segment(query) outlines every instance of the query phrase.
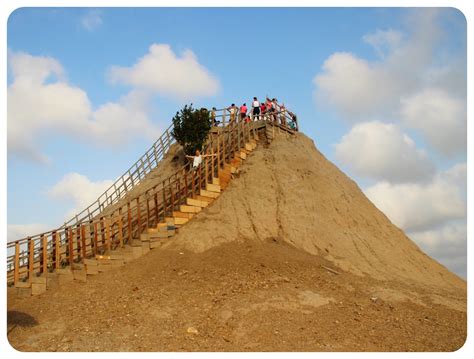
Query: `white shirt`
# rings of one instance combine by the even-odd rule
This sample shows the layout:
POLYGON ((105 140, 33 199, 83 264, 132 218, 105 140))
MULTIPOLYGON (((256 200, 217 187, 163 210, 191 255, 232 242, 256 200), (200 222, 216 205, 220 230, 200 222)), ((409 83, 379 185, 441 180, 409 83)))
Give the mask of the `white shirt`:
POLYGON ((254 102, 253 100, 253 106, 254 108, 259 107, 260 107, 260 105, 259 101, 255 100, 254 102))
POLYGON ((202 162, 202 156, 200 155, 198 156, 194 156, 193 165, 193 167, 198 167, 202 162))

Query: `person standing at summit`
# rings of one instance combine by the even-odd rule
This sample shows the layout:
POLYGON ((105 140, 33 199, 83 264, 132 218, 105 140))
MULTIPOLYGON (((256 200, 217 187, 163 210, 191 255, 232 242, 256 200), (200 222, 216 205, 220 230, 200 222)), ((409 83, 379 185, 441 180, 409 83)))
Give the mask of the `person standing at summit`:
POLYGON ((247 114, 247 108, 246 103, 242 103, 244 104, 240 107, 239 111, 240 113, 240 118, 242 122, 245 118, 247 114))
POLYGON ((253 99, 252 106, 252 113, 254 121, 259 120, 260 120, 260 103, 257 98, 258 97, 254 97, 253 99))
POLYGON ((228 110, 230 114, 230 123, 234 122, 235 120, 236 113, 238 109, 233 102, 230 107, 227 108, 227 112, 228 110))

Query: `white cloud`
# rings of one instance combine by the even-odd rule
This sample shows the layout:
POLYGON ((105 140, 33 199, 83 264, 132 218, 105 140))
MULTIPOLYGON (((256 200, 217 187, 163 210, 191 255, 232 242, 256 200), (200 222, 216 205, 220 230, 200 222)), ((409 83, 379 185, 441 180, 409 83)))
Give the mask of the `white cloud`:
POLYGON ((384 179, 392 182, 415 181, 432 176, 434 172, 434 166, 428 159, 425 152, 417 148, 413 140, 405 134, 394 124, 386 124, 379 122, 367 122, 355 125, 348 134, 344 135, 339 143, 335 145, 336 158, 350 168, 357 174, 363 176, 368 176, 377 179, 384 179))
POLYGON ((389 217, 391 221, 404 230, 412 232, 426 230, 455 219, 464 219, 466 215, 466 200, 462 190, 459 186, 459 181, 457 177, 453 176, 453 172, 462 173, 462 164, 442 173, 437 174, 430 183, 425 185, 421 184, 408 183, 400 184, 392 184, 388 182, 380 182, 366 189, 365 193, 374 204, 389 217))
POLYGON ((182 100, 189 100, 198 97, 216 95, 219 89, 219 83, 215 76, 210 73, 206 68, 199 63, 195 54, 190 50, 185 50, 179 58, 167 44, 152 44, 149 49, 149 53, 139 59, 137 63, 130 67, 124 67, 114 66, 109 69, 109 76, 111 81, 123 83, 182 100))
POLYGON ((38 57, 23 53, 10 53, 8 58, 14 81, 8 86, 8 103, 7 116, 8 148, 9 154, 14 154, 26 158, 44 162, 48 161, 47 157, 41 153, 38 138, 47 133, 63 134, 78 140, 101 145, 115 145, 127 143, 137 137, 156 138, 159 134, 158 128, 147 118, 147 95, 140 91, 133 91, 116 102, 106 103, 94 111, 86 92, 79 88, 68 83, 64 76, 65 71, 57 60, 47 57, 38 57))
POLYGON ((342 114, 344 118, 352 121, 356 121, 364 117, 373 115, 388 107, 393 100, 393 94, 394 90, 390 89, 395 83, 391 78, 391 74, 381 67, 377 65, 372 65, 368 61, 358 58, 351 53, 340 52, 332 55, 323 63, 323 71, 314 78, 313 82, 317 89, 316 95, 319 102, 333 107, 342 114))
POLYGON ((420 130, 427 139, 430 144, 441 152, 446 155, 452 155, 461 152, 465 152, 467 143, 467 120, 466 106, 464 101, 451 95, 444 91, 439 89, 427 88, 416 94, 406 98, 401 98, 401 118, 403 123, 408 127, 420 130))
POLYGON ((66 218, 68 219, 84 209, 91 204, 109 187, 113 184, 113 180, 104 180, 95 182, 90 180, 85 176, 74 172, 68 173, 57 183, 47 190, 47 195, 54 200, 58 200, 72 204, 71 205, 71 210, 66 214, 66 218))
POLYGON ((30 224, 7 224, 7 238, 9 242, 27 237, 45 232, 51 229, 49 225, 38 223, 34 223, 30 224))
POLYGON ((86 30, 91 31, 92 31, 98 28, 102 23, 102 18, 100 12, 97 10, 90 10, 83 16, 82 16, 80 20, 82 25, 86 30))
POLYGON ((392 29, 386 30, 382 30, 378 29, 375 33, 367 34, 363 36, 363 40, 374 48, 379 57, 385 57, 386 52, 391 53, 396 48, 400 46, 403 35, 401 32, 392 29))
POLYGON ((315 87, 314 97, 320 105, 329 107, 339 113, 343 119, 352 123, 377 119, 393 122, 400 121, 404 126, 417 129, 437 151, 446 155, 452 155, 465 152, 466 137, 465 132, 467 119, 466 112, 466 69, 465 62, 459 53, 449 55, 439 56, 440 50, 447 43, 442 43, 443 34, 440 22, 444 12, 438 9, 418 9, 413 11, 408 22, 409 26, 404 33, 393 29, 376 31, 363 37, 364 41, 372 45, 379 58, 372 62, 347 52, 336 52, 326 59, 321 70, 313 79, 315 87))

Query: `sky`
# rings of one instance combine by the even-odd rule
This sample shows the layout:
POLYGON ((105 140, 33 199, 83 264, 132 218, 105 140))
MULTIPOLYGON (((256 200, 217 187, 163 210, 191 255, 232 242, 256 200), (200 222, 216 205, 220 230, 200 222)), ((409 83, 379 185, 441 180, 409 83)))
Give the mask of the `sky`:
POLYGON ((9 16, 7 30, 7 152, 7 203, 8 241, 55 228, 91 203, 144 152, 170 123, 175 112, 187 103, 210 108, 251 102, 252 97, 276 97, 298 116, 301 131, 313 139, 318 149, 356 182, 372 202, 427 253, 466 279, 467 205, 466 185, 467 101, 466 21, 461 11, 451 8, 78 8, 19 8, 9 16))

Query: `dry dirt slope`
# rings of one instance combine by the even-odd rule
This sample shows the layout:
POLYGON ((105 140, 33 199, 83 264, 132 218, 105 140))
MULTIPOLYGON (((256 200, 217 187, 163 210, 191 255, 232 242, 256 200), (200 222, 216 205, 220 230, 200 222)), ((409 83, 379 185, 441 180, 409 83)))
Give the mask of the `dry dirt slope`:
POLYGON ((249 156, 241 173, 215 203, 200 213, 171 241, 163 247, 113 272, 103 273, 85 283, 72 283, 38 297, 19 300, 8 296, 9 342, 18 350, 85 351, 242 351, 325 351, 392 350, 441 351, 454 350, 462 346, 466 335, 466 283, 426 255, 369 202, 355 184, 320 154, 308 138, 301 134, 294 138, 279 137, 267 148, 260 147, 249 156), (321 266, 333 268, 341 274, 329 272, 321 266))

